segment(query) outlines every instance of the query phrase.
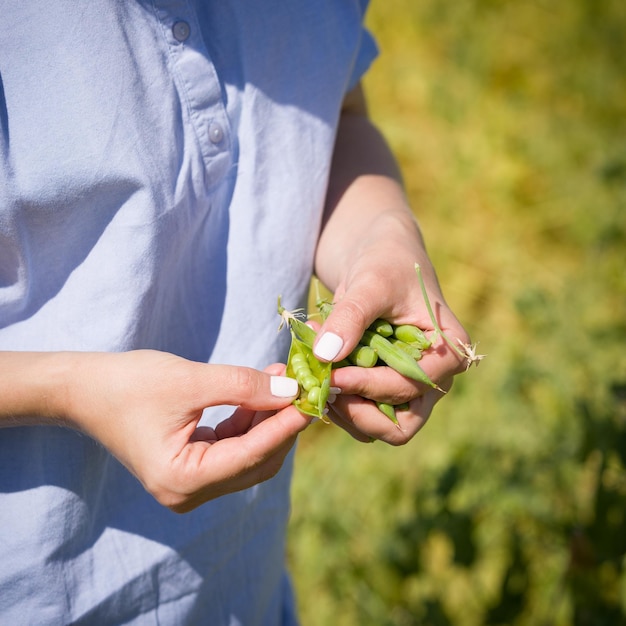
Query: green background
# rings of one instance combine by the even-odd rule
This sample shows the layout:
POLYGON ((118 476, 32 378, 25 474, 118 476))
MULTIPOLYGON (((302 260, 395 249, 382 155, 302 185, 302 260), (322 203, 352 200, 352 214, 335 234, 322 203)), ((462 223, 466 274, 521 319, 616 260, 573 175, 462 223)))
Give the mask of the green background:
POLYGON ((288 551, 303 626, 482 625, 626 625, 626 3, 622 0, 454 0, 373 0, 368 20, 382 52, 365 81, 371 112, 400 161, 410 199, 423 230, 447 300, 487 358, 460 378, 418 436, 404 447, 359 444, 337 427, 316 423, 299 438, 288 551))

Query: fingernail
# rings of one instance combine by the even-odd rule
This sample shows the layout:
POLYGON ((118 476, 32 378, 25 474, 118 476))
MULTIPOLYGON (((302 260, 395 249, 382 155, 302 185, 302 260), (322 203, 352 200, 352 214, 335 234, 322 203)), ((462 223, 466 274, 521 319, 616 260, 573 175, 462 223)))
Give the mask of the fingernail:
POLYGON ((270 382, 270 388, 273 396, 284 398, 295 396, 298 394, 299 390, 298 384, 296 380, 292 378, 281 376, 272 376, 270 382))
POLYGON ((329 389, 329 394, 327 402, 330 404, 334 403, 337 397, 341 392, 341 388, 333 386, 332 385, 329 389))
POLYGON ((330 332, 326 332, 321 337, 314 349, 314 355, 326 361, 332 361, 338 354, 343 346, 343 342, 342 338, 335 334, 330 332))

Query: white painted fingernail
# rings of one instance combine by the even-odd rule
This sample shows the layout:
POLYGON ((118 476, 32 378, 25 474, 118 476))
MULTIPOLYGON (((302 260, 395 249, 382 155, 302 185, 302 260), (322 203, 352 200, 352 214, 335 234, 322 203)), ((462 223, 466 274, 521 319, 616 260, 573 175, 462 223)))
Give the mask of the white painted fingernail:
POLYGON ((314 354, 319 358, 326 361, 332 361, 338 354, 343 346, 343 342, 342 338, 335 334, 330 332, 326 332, 322 336, 314 349, 314 354))
POLYGON ((299 390, 298 382, 292 378, 281 376, 272 376, 270 382, 270 388, 273 396, 284 398, 295 396, 298 394, 299 390))

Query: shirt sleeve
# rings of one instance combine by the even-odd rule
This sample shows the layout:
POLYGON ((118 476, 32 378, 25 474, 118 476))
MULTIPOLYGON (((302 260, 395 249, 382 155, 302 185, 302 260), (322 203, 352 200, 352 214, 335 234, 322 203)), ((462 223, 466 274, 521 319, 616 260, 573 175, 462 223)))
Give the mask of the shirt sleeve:
MULTIPOLYGON (((369 69, 372 64, 379 54, 379 49, 376 41, 373 35, 363 22, 359 48, 355 60, 347 91, 349 91, 356 86, 369 69)), ((363 19, 364 20, 370 0, 361 0, 360 2, 363 19)))

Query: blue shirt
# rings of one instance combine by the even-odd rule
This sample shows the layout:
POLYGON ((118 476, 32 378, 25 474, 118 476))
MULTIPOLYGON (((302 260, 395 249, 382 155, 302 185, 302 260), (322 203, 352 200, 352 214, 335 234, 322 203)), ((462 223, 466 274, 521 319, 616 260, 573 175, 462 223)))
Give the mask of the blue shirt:
MULTIPOLYGON (((135 0, 0 1, 0 349, 122 351, 143 347, 164 350, 198 361, 263 367, 286 357, 288 334, 277 335, 276 296, 292 309, 305 303, 342 98, 364 73, 377 52, 362 23, 366 0, 163 1, 135 0)), ((223 497, 180 517, 159 505, 105 449, 85 436, 65 428, 25 427, 0 430, 0 615, 5 624, 275 625, 297 622, 284 564, 284 545, 289 506, 290 458, 276 478, 248 490, 223 497)), ((231 411, 221 407, 205 413, 204 421, 214 424, 231 411)))

